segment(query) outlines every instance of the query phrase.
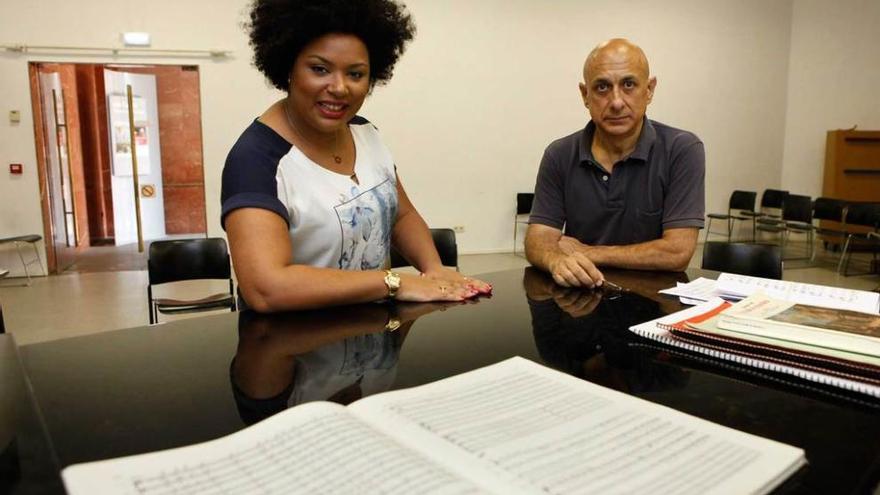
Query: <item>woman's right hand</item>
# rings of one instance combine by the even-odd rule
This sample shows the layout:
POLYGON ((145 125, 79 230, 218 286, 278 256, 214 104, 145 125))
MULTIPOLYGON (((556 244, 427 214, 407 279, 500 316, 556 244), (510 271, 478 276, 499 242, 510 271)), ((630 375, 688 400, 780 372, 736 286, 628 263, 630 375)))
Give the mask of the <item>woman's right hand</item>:
POLYGON ((400 273, 400 287, 395 297, 399 301, 419 302, 442 301, 462 301, 477 295, 478 291, 464 279, 458 281, 424 276, 400 273))

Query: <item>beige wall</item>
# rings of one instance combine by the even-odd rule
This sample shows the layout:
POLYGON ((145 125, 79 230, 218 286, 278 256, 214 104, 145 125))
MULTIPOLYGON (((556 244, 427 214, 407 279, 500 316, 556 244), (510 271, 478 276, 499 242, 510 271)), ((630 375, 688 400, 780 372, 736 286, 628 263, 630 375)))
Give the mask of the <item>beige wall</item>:
POLYGON ((821 195, 827 130, 851 128, 855 126, 862 130, 880 130, 880 14, 880 3, 876 0, 850 0, 843 2, 830 2, 823 0, 798 0, 794 3, 783 167, 783 186, 792 191, 813 196, 821 195))
MULTIPOLYGON (((510 250, 515 192, 532 190, 538 162, 547 142, 582 127, 587 119, 577 91, 583 57, 596 42, 612 36, 627 36, 644 46, 659 82, 650 117, 696 132, 706 142, 708 210, 721 210, 731 189, 777 186, 781 181, 792 1, 675 0, 664 2, 633 1, 624 12, 620 2, 571 0, 540 2, 533 0, 409 0, 408 4, 420 29, 417 38, 403 58, 389 86, 377 88, 361 113, 376 123, 396 157, 403 182, 428 223, 434 226, 464 225, 467 231, 458 237, 461 253, 510 250)), ((189 59, 0 54, 0 91, 4 103, 0 120, 0 206, 0 236, 42 231, 26 62, 33 60, 59 61, 198 64, 201 71, 204 149, 209 234, 219 236, 219 178, 226 152, 244 127, 280 94, 270 89, 250 65, 250 53, 241 25, 246 2, 242 0, 155 0, 151 2, 82 0, 76 2, 7 0, 0 3, 0 43, 91 45, 118 45, 121 31, 150 31, 155 48, 217 48, 233 50, 235 56, 224 62, 189 59), (8 174, 6 162, 25 163, 25 176, 16 179, 8 174), (14 109, 22 111, 22 123, 10 125, 5 114, 14 109)), ((14 266, 12 259, 0 253, 0 266, 14 266)))

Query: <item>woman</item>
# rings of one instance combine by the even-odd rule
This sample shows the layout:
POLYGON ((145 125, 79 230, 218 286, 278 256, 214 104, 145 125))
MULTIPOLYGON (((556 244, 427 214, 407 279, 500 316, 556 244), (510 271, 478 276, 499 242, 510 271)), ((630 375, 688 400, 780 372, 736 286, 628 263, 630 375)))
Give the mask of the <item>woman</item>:
POLYGON ((490 292, 491 286, 443 268, 426 224, 407 197, 390 153, 380 140, 376 127, 356 114, 374 85, 387 82, 406 43, 412 39, 415 29, 409 14, 393 0, 254 0, 250 16, 249 32, 256 66, 286 97, 271 106, 245 130, 227 157, 223 174, 222 223, 227 233, 240 290, 247 305, 260 313, 372 301, 389 297, 407 301, 455 301, 490 292), (423 274, 411 275, 382 270, 392 243, 423 274))

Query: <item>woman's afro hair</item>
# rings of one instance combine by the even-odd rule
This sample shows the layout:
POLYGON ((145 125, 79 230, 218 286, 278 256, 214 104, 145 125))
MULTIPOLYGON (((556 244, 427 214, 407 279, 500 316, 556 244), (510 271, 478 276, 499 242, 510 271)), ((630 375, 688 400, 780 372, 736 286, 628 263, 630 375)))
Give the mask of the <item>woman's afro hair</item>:
POLYGON ((405 6, 392 0, 254 0, 251 7, 250 20, 244 25, 249 32, 250 44, 254 50, 254 64, 276 88, 287 92, 289 72, 301 50, 313 40, 330 33, 350 34, 356 36, 367 46, 370 62, 370 85, 386 83, 392 76, 394 66, 405 49, 405 44, 413 39, 415 32, 415 25, 405 6))

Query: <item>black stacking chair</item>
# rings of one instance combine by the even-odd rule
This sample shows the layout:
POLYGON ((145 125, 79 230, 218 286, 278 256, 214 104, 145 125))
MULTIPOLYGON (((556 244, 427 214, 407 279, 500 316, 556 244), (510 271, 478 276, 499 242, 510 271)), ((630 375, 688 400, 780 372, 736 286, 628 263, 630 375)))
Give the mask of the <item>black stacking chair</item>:
POLYGON ((880 240, 872 232, 877 232, 880 227, 880 204, 864 203, 853 203, 847 208, 846 219, 846 227, 848 231, 838 266, 838 272, 845 276, 870 273, 872 267, 877 265, 877 253, 880 248, 880 240), (855 243, 872 250, 872 261, 867 271, 853 273, 849 273, 849 267, 855 243), (850 231, 853 226, 868 227, 862 232, 850 231))
POLYGON ((773 279, 781 281, 783 269, 782 250, 780 246, 774 245, 746 243, 706 242, 703 249, 702 269, 773 279))
POLYGON ((222 309, 237 310, 229 256, 225 240, 221 238, 199 238, 180 240, 156 241, 151 244, 149 250, 148 269, 149 283, 147 289, 150 324, 158 323, 158 314, 177 314, 222 309), (153 286, 173 282, 208 279, 221 279, 228 280, 229 293, 221 293, 194 300, 183 300, 153 297, 153 286))
POLYGON ((814 253, 814 227, 812 223, 812 199, 808 196, 788 194, 785 199, 781 220, 767 220, 763 218, 757 218, 757 231, 767 232, 779 234, 781 247, 784 253, 788 238, 792 234, 805 234, 807 256, 788 259, 813 259, 814 253))
POLYGON ((706 242, 711 232, 712 220, 722 220, 727 222, 727 229, 726 234, 728 242, 730 242, 733 229, 736 221, 748 221, 754 217, 748 216, 743 216, 742 212, 754 213, 756 199, 757 193, 753 191, 744 191, 736 190, 730 195, 728 210, 726 214, 722 213, 712 213, 708 214, 709 221, 706 230, 706 242))
MULTIPOLYGON (((449 267, 453 267, 458 271, 457 255, 458 257, 456 238, 454 230, 447 228, 432 228, 430 231, 435 245, 443 265, 449 267)), ((407 266, 411 265, 393 246, 390 255, 390 267, 393 268, 407 266)))
POLYGON ((844 200, 822 197, 818 197, 813 204, 813 219, 818 220, 832 221, 840 224, 840 228, 836 228, 820 225, 815 228, 815 235, 823 237, 825 247, 827 248, 829 240, 838 240, 832 243, 842 245, 845 241, 847 235, 845 222, 848 202, 844 200))
POLYGON ((517 250, 517 236, 519 224, 528 224, 529 216, 532 208, 534 197, 534 193, 517 193, 516 198, 516 211, 514 219, 513 242, 513 253, 516 254, 517 250))
POLYGON ((753 241, 756 241, 757 232, 756 227, 758 218, 763 218, 766 223, 772 223, 772 221, 779 221, 781 216, 786 197, 789 195, 788 191, 771 189, 767 189, 763 192, 759 210, 755 212, 741 212, 741 215, 752 218, 753 236, 753 241))

